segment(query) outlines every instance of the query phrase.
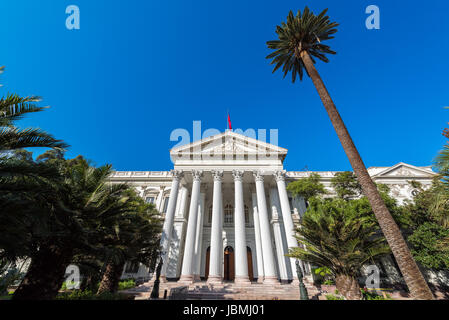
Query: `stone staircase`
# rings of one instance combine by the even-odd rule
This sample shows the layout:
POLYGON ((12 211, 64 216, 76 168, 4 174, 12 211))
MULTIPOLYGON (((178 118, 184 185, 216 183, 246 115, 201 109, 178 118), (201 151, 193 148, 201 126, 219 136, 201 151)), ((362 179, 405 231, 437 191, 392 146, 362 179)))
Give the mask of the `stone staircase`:
MULTIPOLYGON (((165 290, 167 290, 167 299, 174 300, 299 300, 299 288, 297 284, 269 284, 253 283, 250 285, 240 285, 231 282, 227 283, 211 285, 204 282, 196 282, 192 284, 184 284, 177 282, 170 282, 160 283, 159 294, 159 298, 163 299, 165 290)), ((153 281, 150 281, 135 288, 125 291, 126 294, 133 294, 136 300, 144 300, 149 299, 153 286, 153 281)), ((306 280, 304 282, 310 299, 318 300, 321 294, 320 290, 312 285, 310 281, 306 280)))

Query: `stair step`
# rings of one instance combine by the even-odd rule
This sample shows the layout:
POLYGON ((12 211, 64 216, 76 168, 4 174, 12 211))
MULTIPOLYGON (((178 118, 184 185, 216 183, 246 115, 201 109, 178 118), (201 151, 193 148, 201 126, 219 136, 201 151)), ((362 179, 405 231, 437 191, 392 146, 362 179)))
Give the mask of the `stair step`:
MULTIPOLYGON (((299 300, 299 286, 296 284, 279 284, 271 285, 258 283, 254 283, 250 285, 238 285, 231 283, 227 283, 215 285, 210 285, 205 282, 190 284, 182 284, 173 282, 160 283, 160 298, 167 289, 167 296, 170 297, 174 288, 187 287, 187 293, 182 293, 178 298, 184 298, 188 300, 275 300, 299 300)), ((126 291, 127 293, 134 294, 136 300, 142 300, 149 299, 153 285, 152 280, 135 288, 126 291)), ((305 284, 310 298, 320 295, 321 291, 317 288, 306 281, 305 284)))

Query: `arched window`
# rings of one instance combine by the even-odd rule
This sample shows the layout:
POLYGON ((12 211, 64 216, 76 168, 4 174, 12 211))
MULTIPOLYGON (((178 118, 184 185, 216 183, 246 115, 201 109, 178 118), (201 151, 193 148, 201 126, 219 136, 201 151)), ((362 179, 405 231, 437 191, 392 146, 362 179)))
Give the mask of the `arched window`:
POLYGON ((232 224, 234 222, 233 215, 234 209, 233 211, 233 206, 231 204, 227 204, 224 209, 224 223, 227 224, 232 224))
POLYGON ((250 223, 249 218, 249 209, 247 205, 245 205, 244 208, 245 219, 245 223, 248 224, 250 223))

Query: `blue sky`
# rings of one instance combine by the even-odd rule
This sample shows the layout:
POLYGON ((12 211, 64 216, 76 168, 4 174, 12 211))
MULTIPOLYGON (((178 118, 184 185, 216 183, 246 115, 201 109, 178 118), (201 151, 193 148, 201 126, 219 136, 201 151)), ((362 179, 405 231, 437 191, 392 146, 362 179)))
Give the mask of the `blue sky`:
POLYGON ((0 93, 16 92, 22 95, 41 95, 44 99, 42 104, 52 106, 49 110, 29 117, 21 122, 20 126, 39 126, 70 144, 69 157, 81 154, 98 164, 111 163, 117 170, 168 170, 172 168, 168 151, 178 142, 170 142, 170 133, 177 128, 184 128, 192 132, 192 121, 201 120, 203 128, 226 129, 226 110, 231 112, 233 128, 279 129, 279 145, 290 150, 284 165, 287 170, 300 170, 306 166, 311 170, 349 170, 350 166, 310 79, 293 84, 279 73, 271 74, 272 69, 265 57, 269 52, 265 41, 275 39, 275 26, 285 19, 290 9, 296 11, 307 5, 316 12, 328 7, 331 19, 340 23, 339 31, 329 43, 338 53, 328 64, 318 62, 317 66, 367 166, 390 166, 402 161, 415 165, 429 165, 445 141, 441 133, 449 119, 449 110, 442 109, 449 104, 449 23, 447 19, 449 4, 446 0, 412 1, 241 1, 229 1, 57 0, 7 0, 0 2, 0 36, 2 40, 0 63, 8 68, 0 81, 4 86, 0 93), (365 26, 365 7, 376 4, 381 10, 381 30, 367 30, 365 26), (69 30, 65 27, 66 7, 73 4, 79 6, 81 13, 81 30, 69 30))

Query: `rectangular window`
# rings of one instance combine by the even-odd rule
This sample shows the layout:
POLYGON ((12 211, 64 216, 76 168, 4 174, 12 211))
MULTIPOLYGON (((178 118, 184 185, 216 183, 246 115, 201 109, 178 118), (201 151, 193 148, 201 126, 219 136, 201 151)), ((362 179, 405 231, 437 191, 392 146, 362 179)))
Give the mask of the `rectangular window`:
POLYGON ((165 213, 167 212, 168 205, 169 199, 169 197, 166 197, 164 203, 163 209, 162 212, 165 213))
POLYGON ((155 202, 155 197, 147 197, 145 200, 146 203, 150 204, 154 204, 155 202))
POLYGON ((290 209, 293 210, 293 200, 290 196, 288 199, 289 201, 290 209))

